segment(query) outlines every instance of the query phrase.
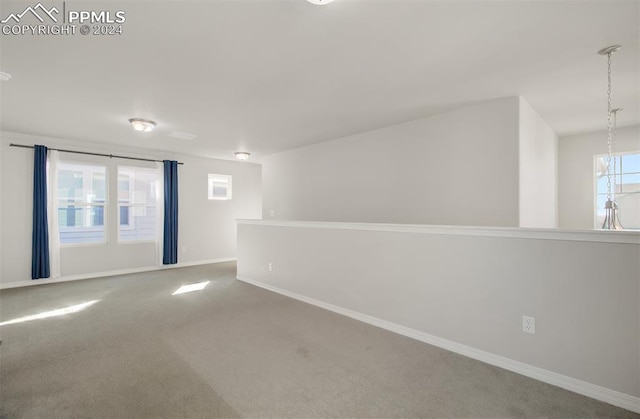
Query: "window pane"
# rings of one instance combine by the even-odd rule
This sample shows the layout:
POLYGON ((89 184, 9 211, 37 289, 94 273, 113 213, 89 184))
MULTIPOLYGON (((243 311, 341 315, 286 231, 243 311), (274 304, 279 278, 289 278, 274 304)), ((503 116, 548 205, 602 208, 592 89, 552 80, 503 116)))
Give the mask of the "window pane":
POLYGON ((107 187, 106 178, 106 166, 68 162, 60 162, 58 174, 58 192, 57 209, 61 244, 94 243, 102 243, 106 242, 105 227, 105 208, 107 187))
POLYGON ((118 180, 118 202, 123 202, 128 203, 130 198, 130 179, 128 175, 122 174, 119 173, 118 180))
MULTIPOLYGON (((611 167, 612 173, 615 167, 615 179, 612 177, 612 183, 615 181, 615 199, 618 204, 618 213, 619 219, 625 229, 640 229, 640 152, 621 154, 613 156, 611 163, 611 167)), ((606 162, 606 156, 600 155, 595 157, 596 167, 595 179, 596 183, 596 224, 595 228, 600 228, 605 217, 604 206, 607 196, 607 187, 606 164, 603 171, 602 166, 602 162, 606 162)))
POLYGON ((128 226, 129 224, 129 207, 125 206, 121 206, 119 207, 120 211, 120 226, 128 226))
POLYGON ((621 176, 622 180, 621 183, 623 186, 623 190, 627 192, 632 191, 638 191, 640 184, 640 172, 635 174, 624 174, 621 176))
POLYGON ((623 172, 626 173, 640 172, 640 153, 636 153, 632 154, 626 154, 622 155, 622 162, 623 172))
POLYGON ((155 205, 156 198, 157 173, 156 169, 149 168, 120 166, 118 169, 118 201, 123 203, 136 204, 142 204, 155 205))
POLYGON ((60 244, 89 243, 101 243, 105 242, 104 218, 104 206, 71 206, 58 207, 58 218, 60 233, 60 244))
POLYGON ((60 170, 58 177, 58 196, 60 200, 73 201, 77 200, 80 201, 83 195, 83 173, 80 171, 64 170, 60 170))
MULTIPOLYGON (((597 195, 597 206, 596 211, 597 209, 596 218, 596 228, 600 228, 602 225, 604 221, 605 217, 605 203, 607 199, 607 194, 606 193, 597 195)), ((606 191, 606 186, 604 190, 606 191)))
POLYGON ((104 203, 106 196, 106 166, 89 165, 77 163, 61 162, 58 174, 58 199, 62 202, 81 202, 86 203, 99 202, 104 203))
POLYGON ((105 203, 106 189, 105 173, 92 173, 92 192, 94 201, 105 203))
POLYGON ((597 189, 598 193, 606 193, 607 191, 607 182, 608 180, 606 176, 602 177, 597 179, 597 189))
POLYGON ((118 196, 119 218, 119 241, 125 241, 156 240, 156 201, 158 181, 156 168, 118 166, 118 196))
POLYGON ((624 194, 617 197, 617 201, 619 205, 619 217, 622 224, 626 229, 640 229, 640 193, 633 194, 624 194))
POLYGON ((231 199, 231 183, 232 177, 228 175, 208 174, 208 199, 231 199))
POLYGON ((155 240, 156 236, 156 206, 128 206, 122 205, 120 208, 120 216, 119 235, 120 241, 126 241, 155 240), (123 220, 123 214, 126 214, 126 224, 123 220))
POLYGON ((213 184, 212 187, 212 196, 215 197, 226 197, 227 193, 227 186, 225 185, 221 185, 213 184))

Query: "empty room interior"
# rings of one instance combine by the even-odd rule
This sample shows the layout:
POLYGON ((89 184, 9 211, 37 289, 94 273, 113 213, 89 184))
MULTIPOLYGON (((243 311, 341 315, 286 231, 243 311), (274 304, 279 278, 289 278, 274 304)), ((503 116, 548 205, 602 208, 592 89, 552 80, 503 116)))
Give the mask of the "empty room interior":
POLYGON ((1 1, 0 20, 0 418, 73 417, 117 418, 238 417, 301 418, 640 418, 640 1, 395 0, 1 1))

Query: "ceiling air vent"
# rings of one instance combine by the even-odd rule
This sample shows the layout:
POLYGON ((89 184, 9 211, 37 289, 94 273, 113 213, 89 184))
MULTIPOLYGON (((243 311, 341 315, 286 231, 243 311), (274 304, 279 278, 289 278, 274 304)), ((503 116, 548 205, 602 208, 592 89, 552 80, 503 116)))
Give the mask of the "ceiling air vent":
POLYGON ((182 140, 192 140, 196 138, 196 135, 183 132, 175 131, 174 131, 169 134, 169 138, 170 137, 182 140))

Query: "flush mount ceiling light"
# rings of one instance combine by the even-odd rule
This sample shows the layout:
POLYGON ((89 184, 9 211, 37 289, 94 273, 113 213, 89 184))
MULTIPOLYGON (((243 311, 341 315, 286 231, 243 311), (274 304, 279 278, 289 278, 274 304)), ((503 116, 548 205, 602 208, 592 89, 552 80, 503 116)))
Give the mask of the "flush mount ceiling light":
POLYGON ((236 158, 243 161, 248 159, 250 155, 250 153, 248 152, 236 152, 235 154, 236 158))
POLYGON ((616 201, 616 159, 614 155, 615 149, 615 133, 616 125, 615 120, 618 112, 621 108, 612 109, 612 101, 611 97, 612 85, 611 57, 612 53, 616 52, 622 47, 619 45, 612 45, 598 51, 598 55, 607 55, 608 73, 607 98, 607 143, 608 151, 606 159, 607 191, 607 200, 605 204, 605 219, 601 229, 614 230, 624 230, 618 216, 618 205, 616 201), (613 165, 611 164, 613 159, 613 165))
POLYGON ((310 3, 316 5, 325 5, 330 3, 334 0, 306 0, 310 3))
POLYGON ((4 72, 0 72, 0 81, 6 81, 10 80, 12 76, 9 74, 4 72))
POLYGON ((138 131, 139 132, 150 132, 156 127, 157 123, 151 120, 149 120, 138 118, 130 118, 129 121, 134 130, 138 131))

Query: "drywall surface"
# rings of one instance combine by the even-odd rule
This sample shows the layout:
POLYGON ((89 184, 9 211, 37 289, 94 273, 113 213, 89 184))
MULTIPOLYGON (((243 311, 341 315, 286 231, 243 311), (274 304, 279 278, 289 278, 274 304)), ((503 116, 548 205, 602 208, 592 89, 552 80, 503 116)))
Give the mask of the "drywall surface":
MULTIPOLYGON (((210 159, 191 156, 144 151, 131 148, 116 147, 9 133, 1 133, 2 161, 0 171, 2 182, 0 231, 2 243, 0 285, 30 280, 33 164, 33 151, 29 149, 9 148, 10 142, 28 145, 38 144, 91 152, 121 154, 129 156, 156 159, 176 159, 186 164, 179 166, 179 235, 178 239, 179 263, 189 263, 236 257, 236 218, 259 218, 261 214, 261 168, 257 164, 210 159), (233 199, 228 201, 207 200, 208 173, 232 175, 233 199)), ((103 245, 69 246, 61 248, 61 265, 62 277, 156 266, 155 242, 118 244, 114 228, 109 231, 108 243, 103 245)), ((60 158, 83 162, 99 162, 106 165, 108 172, 113 173, 117 170, 117 165, 149 165, 142 162, 60 153, 60 158)), ((106 216, 109 224, 109 213, 115 214, 115 202, 111 202, 106 216)), ((111 175, 109 187, 116 188, 115 177, 111 175)))
POLYGON ((519 169, 519 226, 531 228, 554 228, 558 227, 557 214, 557 136, 551 128, 521 96, 520 102, 519 169))
POLYGON ((263 161, 263 219, 378 222, 420 224, 518 226, 518 119, 519 97, 512 97, 488 101, 469 107, 409 122, 268 156, 263 161))
MULTIPOLYGON (((447 234, 437 230, 430 234, 428 226, 403 227, 398 231, 363 229, 356 224, 352 229, 337 228, 329 223, 258 221, 239 224, 238 278, 250 280, 389 322, 634 397, 640 396, 640 331, 639 290, 640 275, 638 233, 621 233, 634 239, 627 243, 563 240, 561 230, 542 231, 537 238, 518 237, 524 230, 512 229, 512 237, 493 237, 469 233, 447 234), (536 317, 536 335, 522 333, 522 315, 536 317), (556 238, 551 240, 539 239, 542 235, 556 238)), ((607 237, 615 232, 592 232, 607 237)))
MULTIPOLYGON (((576 135, 560 137, 558 142, 559 156, 559 227, 569 229, 594 229, 595 178, 594 155, 607 153, 607 131, 600 131, 576 135)), ((617 152, 640 151, 640 126, 633 126, 617 129, 617 152)))
MULTIPOLYGON (((3 195, 3 169, 2 171, 3 161, 4 147, 0 143, 0 200, 3 195)), ((3 254, 3 241, 1 236, 0 239, 0 278, 3 267, 3 259, 1 255, 3 254)), ((0 201, 0 233, 2 233, 2 222, 3 218, 2 207, 3 206, 0 201)))

